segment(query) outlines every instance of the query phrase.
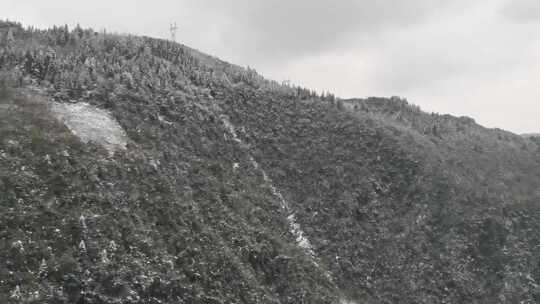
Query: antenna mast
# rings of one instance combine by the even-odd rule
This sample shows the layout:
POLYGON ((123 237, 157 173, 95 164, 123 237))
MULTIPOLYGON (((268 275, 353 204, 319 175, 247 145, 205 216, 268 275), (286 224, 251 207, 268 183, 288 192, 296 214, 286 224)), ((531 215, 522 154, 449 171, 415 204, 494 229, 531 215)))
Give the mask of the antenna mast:
POLYGON ((170 28, 171 40, 174 42, 176 42, 176 33, 178 29, 176 22, 172 23, 171 22, 170 28))

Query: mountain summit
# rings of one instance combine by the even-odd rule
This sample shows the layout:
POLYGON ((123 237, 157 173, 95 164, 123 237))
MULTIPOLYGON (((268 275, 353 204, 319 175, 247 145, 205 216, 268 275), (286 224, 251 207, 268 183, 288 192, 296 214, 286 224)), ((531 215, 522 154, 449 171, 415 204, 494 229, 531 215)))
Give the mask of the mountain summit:
POLYGON ((341 100, 330 94, 320 95, 307 89, 267 80, 253 70, 238 67, 179 44, 153 38, 100 33, 80 28, 23 29, 18 23, 0 22, 0 261, 0 303, 448 303, 536 303, 540 301, 540 142, 504 131, 481 127, 472 118, 424 113, 400 97, 341 100))

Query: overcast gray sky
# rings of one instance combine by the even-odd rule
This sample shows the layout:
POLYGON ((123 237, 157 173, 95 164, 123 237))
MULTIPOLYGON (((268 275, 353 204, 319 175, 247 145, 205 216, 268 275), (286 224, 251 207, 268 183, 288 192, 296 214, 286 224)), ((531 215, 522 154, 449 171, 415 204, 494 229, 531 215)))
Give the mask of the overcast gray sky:
POLYGON ((540 132, 540 0, 268 0, 83 0, 0 0, 0 17, 40 27, 64 24, 72 25, 79 23, 84 27, 167 38, 169 22, 176 21, 180 29, 177 35, 177 41, 236 64, 253 67, 268 78, 291 81, 317 90, 329 90, 342 97, 384 96, 399 95, 429 111, 470 116, 487 127, 498 127, 518 133, 540 132))

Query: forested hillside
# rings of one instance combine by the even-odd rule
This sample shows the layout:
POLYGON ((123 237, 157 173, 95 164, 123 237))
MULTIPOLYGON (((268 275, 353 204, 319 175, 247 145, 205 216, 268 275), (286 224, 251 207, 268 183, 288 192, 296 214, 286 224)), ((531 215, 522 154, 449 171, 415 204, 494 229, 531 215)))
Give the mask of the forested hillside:
POLYGON ((346 100, 265 79, 252 69, 243 69, 174 42, 145 37, 125 36, 79 28, 25 29, 15 23, 0 21, 0 207, 0 277, 0 303, 526 303, 540 302, 540 190, 540 159, 538 142, 505 131, 482 128, 471 119, 425 113, 400 98, 378 98, 346 100))

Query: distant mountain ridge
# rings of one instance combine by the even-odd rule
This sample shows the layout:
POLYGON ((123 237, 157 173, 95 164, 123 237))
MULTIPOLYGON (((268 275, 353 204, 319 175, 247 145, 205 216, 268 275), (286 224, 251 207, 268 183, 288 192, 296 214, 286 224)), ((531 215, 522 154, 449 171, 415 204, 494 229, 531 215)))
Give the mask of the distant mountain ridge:
POLYGON ((540 301, 540 167, 539 142, 503 130, 483 128, 470 118, 425 113, 402 98, 343 99, 263 78, 255 70, 238 67, 182 45, 161 39, 101 33, 80 28, 25 29, 17 23, 0 22, 0 207, 0 281, 0 303, 440 303, 534 303, 540 301))

